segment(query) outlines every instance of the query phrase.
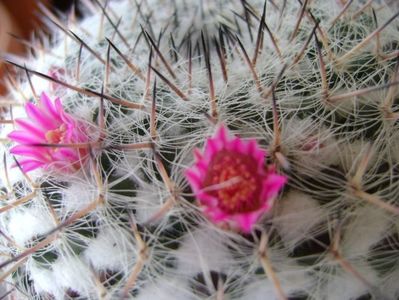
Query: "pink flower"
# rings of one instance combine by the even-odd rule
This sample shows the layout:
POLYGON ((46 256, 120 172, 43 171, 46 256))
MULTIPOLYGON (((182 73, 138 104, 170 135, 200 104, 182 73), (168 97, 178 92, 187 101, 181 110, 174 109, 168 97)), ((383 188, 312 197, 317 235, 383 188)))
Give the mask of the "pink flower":
POLYGON ((10 133, 8 137, 19 144, 10 149, 10 153, 23 157, 18 160, 24 172, 28 172, 38 168, 43 168, 47 170, 52 170, 71 173, 80 169, 82 165, 88 157, 88 148, 83 146, 82 147, 66 146, 68 144, 87 143, 89 139, 88 129, 86 125, 77 120, 65 111, 58 97, 54 102, 44 93, 42 93, 38 105, 27 103, 25 107, 28 119, 15 119, 18 129, 10 133))
MULTIPOLYGON (((49 71, 48 75, 54 79, 63 81, 66 73, 64 68, 53 66, 52 66, 49 71)), ((50 89, 55 92, 61 90, 66 88, 56 83, 51 81, 50 85, 50 89)))
POLYGON ((205 149, 202 155, 197 149, 195 153, 196 163, 185 172, 192 189, 207 217, 214 223, 226 225, 233 229, 237 229, 248 234, 259 218, 265 213, 271 209, 274 199, 287 180, 285 176, 277 175, 274 166, 264 166, 266 151, 261 150, 255 139, 245 141, 237 137, 229 137, 227 128, 222 125, 217 131, 214 136, 206 141, 205 149))

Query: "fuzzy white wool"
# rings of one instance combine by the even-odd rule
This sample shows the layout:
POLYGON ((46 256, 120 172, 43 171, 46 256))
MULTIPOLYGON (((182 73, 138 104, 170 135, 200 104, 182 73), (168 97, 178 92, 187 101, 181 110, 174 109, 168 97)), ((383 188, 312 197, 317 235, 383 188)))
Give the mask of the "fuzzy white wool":
MULTIPOLYGON (((146 186, 141 188, 137 191, 137 195, 135 199, 136 218, 139 223, 143 223, 148 221, 154 217, 160 210, 166 201, 170 198, 170 194, 165 188, 161 188, 158 190, 154 190, 154 188, 146 185, 146 186)), ((157 218, 152 221, 152 223, 156 223, 162 220, 162 218, 157 218)))
POLYGON ((339 157, 336 155, 337 149, 337 144, 333 135, 332 131, 324 127, 317 128, 312 118, 303 119, 293 118, 292 119, 286 120, 282 127, 282 147, 284 155, 295 157, 295 163, 299 165, 298 170, 299 172, 306 173, 313 170, 318 170, 324 167, 337 163, 339 157))
POLYGON ((23 247, 25 243, 38 236, 44 234, 48 232, 55 227, 54 222, 49 212, 45 208, 41 207, 36 207, 32 208, 25 208, 15 209, 10 212, 9 217, 9 222, 7 227, 8 233, 13 240, 19 245, 23 247))
POLYGON ((399 150, 398 152, 399 146, 399 133, 397 134, 393 134, 389 142, 390 147, 387 150, 387 154, 389 158, 390 159, 397 164, 399 164, 399 150))
POLYGON ((198 300, 198 298, 193 295, 185 279, 181 278, 177 278, 163 277, 154 282, 150 283, 142 288, 139 294, 135 299, 140 300, 155 300, 153 299, 162 300, 198 300))
MULTIPOLYGON (((105 24, 104 28, 104 36, 99 35, 101 27, 101 14, 97 14, 85 19, 79 28, 84 28, 89 30, 89 33, 96 37, 100 40, 106 36, 110 36, 114 33, 114 29, 110 24, 105 24)), ((113 19, 115 23, 117 18, 114 12, 117 12, 118 17, 121 13, 123 15, 120 17, 132 17, 131 6, 130 1, 122 0, 124 1, 112 1, 108 2, 108 9, 112 12, 110 15, 113 19)), ((131 28, 126 29, 123 31, 131 30, 131 28)))
POLYGON ((135 247, 132 242, 127 233, 120 228, 115 228, 108 227, 101 229, 97 236, 89 242, 87 248, 83 254, 84 259, 92 265, 95 270, 105 270, 129 272, 130 265, 132 262, 132 258, 135 257, 135 247))
POLYGON ((278 208, 278 216, 275 217, 274 223, 286 247, 291 249, 298 243, 312 235, 311 232, 312 228, 321 222, 326 221, 327 213, 312 197, 302 192, 296 190, 292 190, 285 196, 277 202, 278 208))
POLYGON ((298 265, 296 266, 290 266, 288 270, 281 269, 283 270, 277 275, 280 281, 282 288, 286 294, 291 295, 302 294, 304 293, 315 284, 314 279, 307 270, 298 265))
POLYGON ((259 280, 246 286, 243 293, 242 299, 261 300, 266 300, 264 299, 273 300, 278 300, 279 298, 276 293, 274 287, 272 283, 266 279, 262 280, 259 280))
POLYGON ((358 208, 353 214, 354 214, 353 218, 346 227, 341 242, 341 250, 344 256, 351 256, 353 257, 366 255, 370 248, 384 238, 389 232, 388 232, 390 221, 389 215, 382 210, 370 205, 358 208))
POLYGON ((63 288, 57 284, 54 280, 54 275, 52 270, 47 269, 39 267, 32 259, 31 262, 28 266, 29 273, 34 285, 35 289, 38 294, 49 294, 53 296, 57 300, 64 299, 65 294, 63 288))
POLYGON ((98 107, 98 102, 94 101, 90 101, 89 99, 85 99, 88 100, 81 104, 74 106, 73 110, 73 114, 75 118, 82 120, 80 121, 86 122, 88 126, 92 128, 92 133, 94 133, 94 137, 92 134, 91 137, 92 140, 96 140, 97 136, 98 136, 98 132, 94 131, 94 128, 98 130, 97 124, 93 123, 92 124, 92 120, 94 112, 98 107))
POLYGON ((142 165, 142 161, 139 155, 135 153, 123 153, 121 152, 118 156, 118 160, 115 164, 115 171, 118 176, 128 179, 132 180, 132 184, 134 182, 139 182, 139 183, 143 182, 142 177, 143 177, 143 173, 141 169, 140 168, 142 165))
POLYGON ((399 287, 398 283, 399 273, 399 259, 397 259, 397 263, 396 265, 391 272, 387 273, 381 280, 380 286, 382 291, 383 291, 384 295, 388 299, 398 299, 399 295, 399 287))
MULTIPOLYGON (((310 288, 315 285, 314 279, 311 273, 307 269, 300 265, 292 258, 288 257, 288 253, 284 251, 274 248, 269 248, 267 252, 268 252, 268 257, 273 268, 284 292, 288 295, 292 295, 302 293, 310 288)), ((256 258, 260 265, 258 256, 256 258)))
MULTIPOLYGON (((342 270, 334 274, 326 275, 327 282, 325 287, 320 291, 320 295, 315 295, 316 299, 336 300, 349 299, 356 299, 363 295, 368 293, 369 287, 364 283, 357 278, 352 274, 351 274, 342 270)), ((376 271, 364 262, 361 264, 351 264, 361 276, 369 283, 373 285, 378 281, 378 277, 376 271)))
POLYGON ((91 203, 97 199, 98 193, 97 189, 95 184, 90 185, 89 183, 78 182, 74 182, 64 190, 63 195, 62 204, 63 202, 63 209, 65 213, 78 211, 84 208, 91 203))
MULTIPOLYGON (((336 153, 339 155, 339 159, 338 164, 346 171, 354 170, 358 165, 359 161, 364 153, 367 146, 367 142, 363 140, 355 140, 355 141, 348 143, 349 142, 341 143, 339 146, 340 151, 336 153)), ((376 160, 375 155, 371 157, 369 162, 369 166, 374 164, 376 160)))
POLYGON ((79 257, 75 256, 61 256, 52 264, 53 274, 53 280, 55 284, 65 289, 65 290, 69 289, 80 294, 80 296, 89 298, 94 296, 96 296, 92 294, 97 290, 93 277, 93 272, 89 268, 79 257))
POLYGON ((207 273, 211 271, 228 273, 230 270, 234 269, 235 261, 227 247, 223 242, 224 236, 208 228, 202 227, 186 235, 179 248, 174 254, 177 259, 177 268, 179 274, 184 274, 188 276, 192 276, 202 272, 207 273))
MULTIPOLYGON (((306 288, 311 287, 312 282, 309 275, 304 272, 300 272, 296 274, 294 273, 278 273, 277 276, 280 282, 282 288, 285 295, 291 297, 304 294, 306 293, 306 288)), ((278 295, 275 287, 271 281, 265 276, 264 278, 254 281, 246 286, 241 299, 260 300, 276 300, 281 299, 278 295)))

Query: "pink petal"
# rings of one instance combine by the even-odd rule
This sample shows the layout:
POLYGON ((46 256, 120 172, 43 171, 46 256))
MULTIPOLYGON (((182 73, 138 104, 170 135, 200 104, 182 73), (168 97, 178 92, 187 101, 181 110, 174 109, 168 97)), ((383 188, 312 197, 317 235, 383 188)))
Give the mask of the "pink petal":
POLYGON ((196 161, 201 161, 203 157, 202 153, 201 152, 197 147, 195 150, 194 148, 194 156, 196 161))
POLYGON ((253 156, 257 162, 258 162, 259 166, 263 168, 264 163, 265 159, 266 156, 267 158, 267 153, 266 151, 261 149, 261 148, 258 147, 254 150, 253 155, 253 156))
POLYGON ((207 193, 200 190, 199 190, 196 195, 201 204, 209 207, 210 205, 212 208, 213 209, 218 209, 217 205, 218 203, 218 199, 215 197, 208 194, 207 193))
POLYGON ((253 155, 256 149, 257 150, 259 148, 257 144, 256 140, 252 139, 247 142, 247 154, 253 155))
POLYGON ((79 125, 74 123, 76 122, 70 123, 66 123, 70 121, 68 119, 68 121, 64 123, 68 126, 67 127, 63 141, 63 143, 77 143, 81 142, 83 143, 88 141, 89 139, 88 137, 86 128, 83 126, 76 126, 79 125))
POLYGON ((209 165, 204 162, 198 162, 196 165, 196 167, 200 173, 204 176, 206 175, 208 167, 208 166, 209 165))
POLYGON ((246 152, 247 154, 252 156, 259 164, 259 165, 263 166, 266 155, 267 157, 267 153, 266 151, 261 149, 257 143, 258 142, 254 139, 248 140, 246 152))
POLYGON ((72 149, 62 148, 57 148, 52 155, 52 160, 55 161, 63 162, 68 163, 79 161, 79 158, 76 152, 72 149))
POLYGON ((61 148, 60 150, 59 148, 59 152, 63 157, 64 159, 68 159, 69 161, 74 162, 78 161, 81 159, 77 150, 78 149, 68 148, 61 148))
POLYGON ((43 142, 42 140, 33 135, 29 132, 17 130, 8 134, 8 138, 16 142, 23 144, 35 144, 43 142))
POLYGON ((224 212, 218 208, 216 207, 205 207, 204 212, 207 217, 212 221, 216 223, 219 223, 229 221, 229 215, 224 212))
POLYGON ((237 137, 236 137, 228 143, 225 147, 227 150, 235 152, 247 154, 243 151, 243 144, 241 140, 237 137))
POLYGON ((226 127, 224 126, 226 125, 221 125, 217 130, 214 137, 215 140, 220 140, 224 145, 227 141, 228 137, 228 132, 226 127))
POLYGON ((19 163, 21 166, 24 172, 28 172, 41 167, 45 164, 39 161, 33 160, 21 160, 23 161, 19 161, 19 163))
POLYGON ((37 142, 41 140, 44 141, 45 139, 45 133, 42 129, 37 127, 31 122, 27 120, 20 119, 16 119, 18 120, 15 120, 15 123, 24 130, 37 137, 38 139, 39 140, 35 142, 37 142))
POLYGON ((75 142, 84 143, 88 142, 95 139, 95 134, 92 132, 90 132, 89 128, 85 126, 84 127, 80 126, 75 129, 75 142), (92 138, 89 137, 91 136, 92 138))
POLYGON ((68 129, 75 129, 77 127, 77 123, 75 119, 70 116, 69 114, 64 111, 60 112, 61 121, 66 124, 68 129))
POLYGON ((58 115, 62 117, 65 112, 60 99, 58 98, 56 98, 54 102, 54 106, 56 111, 58 115))
POLYGON ((215 155, 213 154, 220 150, 221 146, 217 141, 213 139, 209 139, 205 147, 205 151, 204 152, 209 155, 213 155, 211 156, 215 155))
POLYGON ((191 185, 195 193, 196 192, 200 189, 201 183, 201 177, 196 170, 192 169, 188 169, 185 174, 191 185))
POLYGON ((42 107, 47 113, 50 116, 59 122, 61 122, 62 121, 53 104, 49 97, 48 97, 46 93, 43 92, 41 95, 40 99, 40 103, 42 107))
POLYGON ((42 149, 39 147, 30 146, 22 145, 17 145, 10 149, 10 153, 16 155, 24 156, 28 156, 44 162, 48 160, 48 154, 46 150, 42 149))
POLYGON ((204 159, 206 162, 210 162, 212 158, 216 153, 222 149, 224 145, 219 141, 213 139, 209 139, 205 147, 204 154, 204 159))
POLYGON ((264 212, 264 210, 260 210, 249 213, 233 215, 231 219, 239 226, 236 226, 240 229, 245 233, 250 233, 253 227, 256 223, 259 218, 264 212))
POLYGON ((261 197, 267 199, 275 197, 283 186, 284 186, 287 181, 287 177, 276 174, 269 174, 266 179, 262 183, 262 193, 261 197))
POLYGON ((35 105, 31 103, 27 103, 25 107, 25 109, 28 115, 31 120, 39 125, 43 128, 47 130, 51 130, 57 128, 59 124, 53 124, 56 122, 50 118, 44 111, 40 109, 35 105))

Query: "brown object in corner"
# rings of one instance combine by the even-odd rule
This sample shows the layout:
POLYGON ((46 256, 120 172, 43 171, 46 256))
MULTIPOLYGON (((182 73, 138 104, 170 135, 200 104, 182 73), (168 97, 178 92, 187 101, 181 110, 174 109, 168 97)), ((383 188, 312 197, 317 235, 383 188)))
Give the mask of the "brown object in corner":
MULTIPOLYGON (((22 45, 8 34, 11 33, 24 39, 29 40, 32 31, 37 28, 40 22, 37 18, 38 5, 37 5, 38 1, 32 0, 1 0, 0 5, 0 54, 7 53, 11 53, 21 55, 23 55, 25 49, 24 49, 22 45)), ((5 87, 3 83, 4 70, 4 66, 0 60, 0 96, 6 93, 5 87)), ((48 1, 42 1, 42 3, 46 3, 48 1)))
MULTIPOLYGON (((16 35, 20 35, 19 30, 12 17, 2 3, 0 3, 0 55, 7 53, 21 53, 23 50, 22 46, 15 41, 9 34, 11 32, 16 35)), ((3 83, 4 69, 4 65, 0 59, 0 95, 4 95, 5 91, 5 87, 3 83)))
POLYGON ((29 39, 31 31, 36 28, 37 29, 39 23, 40 25, 40 20, 38 20, 38 13, 39 9, 38 4, 40 2, 46 4, 50 1, 46 1, 40 0, 42 1, 32 0, 1 0, 1 2, 8 11, 12 17, 19 28, 22 37, 29 39))

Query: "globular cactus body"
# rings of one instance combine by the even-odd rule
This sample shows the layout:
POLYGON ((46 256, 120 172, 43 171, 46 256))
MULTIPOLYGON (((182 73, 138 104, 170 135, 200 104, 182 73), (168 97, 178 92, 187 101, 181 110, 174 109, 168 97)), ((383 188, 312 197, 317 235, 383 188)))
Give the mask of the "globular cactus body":
POLYGON ((293 1, 197 1, 123 0, 119 1, 81 1, 87 17, 77 22, 72 12, 64 21, 43 7, 43 17, 54 31, 53 42, 39 42, 30 60, 5 59, 22 71, 18 80, 12 80, 11 107, 2 114, 1 222, 1 277, 5 289, 22 299, 369 299, 397 299, 399 295, 399 172, 398 82, 399 30, 398 15, 385 4, 372 1, 317 0, 293 1), (218 173, 215 161, 224 162, 222 155, 234 161, 218 173), (270 194, 256 188, 261 179, 266 190, 276 188, 270 194), (223 200, 224 214, 211 210, 221 206, 223 200), (229 133, 217 135, 221 127, 229 133))

